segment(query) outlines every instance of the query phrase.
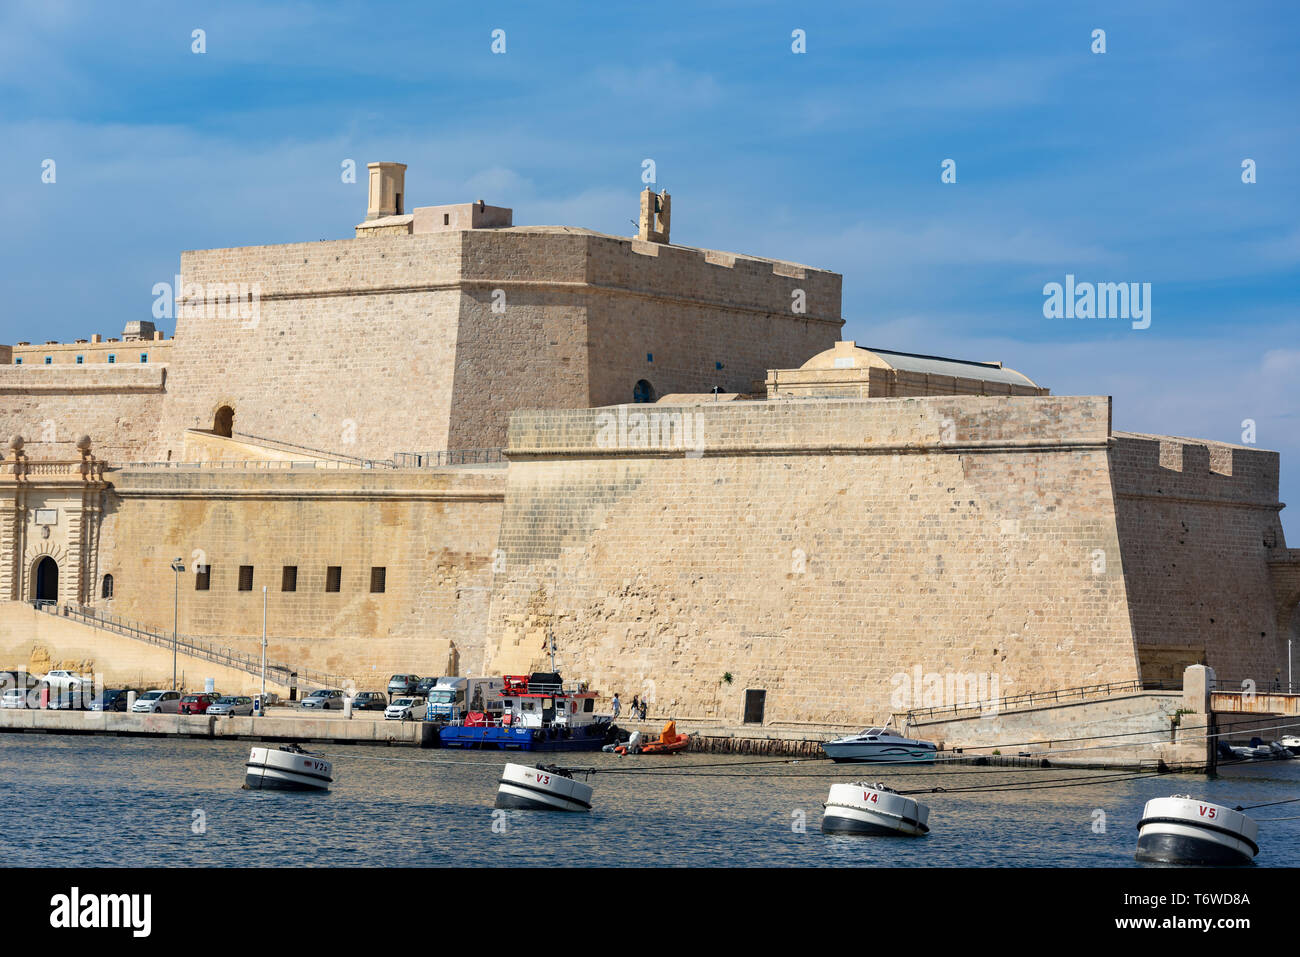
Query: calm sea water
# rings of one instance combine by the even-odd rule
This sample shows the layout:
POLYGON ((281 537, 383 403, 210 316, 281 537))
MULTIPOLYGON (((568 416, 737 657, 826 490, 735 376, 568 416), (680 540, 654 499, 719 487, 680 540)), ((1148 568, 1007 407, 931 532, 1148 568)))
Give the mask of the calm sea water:
MULTIPOLYGON (((1230 806, 1300 797, 1300 760, 1227 767, 1218 778, 1178 775, 1031 791, 917 795, 931 806, 931 835, 916 840, 831 836, 820 833, 821 804, 831 783, 869 777, 901 790, 1073 779, 1076 785, 1115 775, 1105 771, 855 767, 819 762, 769 766, 715 755, 621 758, 612 754, 540 756, 544 760, 613 770, 592 775, 594 810, 585 814, 492 811, 503 755, 342 746, 324 749, 335 765, 335 784, 328 794, 242 791, 247 742, 39 736, 0 734, 0 843, 6 865, 117 866, 143 865, 212 866, 636 865, 641 866, 1132 866, 1139 814, 1148 798, 1185 792, 1230 806), (625 773, 629 769, 666 769, 674 773, 625 773)), ((1300 821, 1261 822, 1258 867, 1300 864, 1300 821)), ((1300 816, 1299 803, 1258 810, 1256 818, 1300 816)))

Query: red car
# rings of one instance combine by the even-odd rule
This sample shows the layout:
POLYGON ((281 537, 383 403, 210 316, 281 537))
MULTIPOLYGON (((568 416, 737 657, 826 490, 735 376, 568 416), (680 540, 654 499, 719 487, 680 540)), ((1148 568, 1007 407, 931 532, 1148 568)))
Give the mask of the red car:
POLYGON ((196 693, 194 694, 187 694, 182 697, 179 707, 179 713, 196 715, 205 714, 210 706, 217 701, 219 695, 212 693, 196 693))

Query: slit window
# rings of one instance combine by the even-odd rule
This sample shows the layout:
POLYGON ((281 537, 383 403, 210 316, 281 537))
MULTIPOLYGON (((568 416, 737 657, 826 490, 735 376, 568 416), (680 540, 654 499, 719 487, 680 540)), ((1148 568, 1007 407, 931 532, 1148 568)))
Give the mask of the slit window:
POLYGON ((282 571, 282 584, 281 588, 282 592, 296 592, 297 588, 297 574, 298 570, 297 566, 283 566, 282 571))
POLYGON ((386 567, 372 567, 370 578, 370 593, 384 593, 386 588, 386 567))
POLYGON ((106 574, 103 578, 101 597, 104 599, 111 599, 114 595, 114 580, 112 574, 106 574))
POLYGON ((240 565, 239 572, 238 591, 250 591, 253 589, 254 567, 250 565, 240 565))
POLYGON ((210 590, 211 572, 211 564, 206 565, 195 565, 195 591, 206 591, 210 590))
POLYGON ((325 591, 336 593, 341 591, 341 566, 328 566, 327 569, 325 591))

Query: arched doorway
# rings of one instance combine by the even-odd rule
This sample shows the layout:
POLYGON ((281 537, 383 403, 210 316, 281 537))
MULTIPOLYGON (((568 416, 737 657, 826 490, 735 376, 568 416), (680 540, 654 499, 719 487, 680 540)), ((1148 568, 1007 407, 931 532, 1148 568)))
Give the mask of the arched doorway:
POLYGON ((233 408, 229 406, 221 406, 215 414, 213 431, 216 435, 229 438, 233 433, 233 421, 234 415, 233 408))
POLYGON ((637 382, 634 388, 633 402, 638 403, 649 403, 655 401, 655 395, 653 387, 647 380, 642 379, 637 382))
POLYGON ((44 556, 37 564, 34 570, 34 580, 35 584, 34 597, 39 602, 56 603, 58 599, 59 572, 57 563, 49 556, 44 556))

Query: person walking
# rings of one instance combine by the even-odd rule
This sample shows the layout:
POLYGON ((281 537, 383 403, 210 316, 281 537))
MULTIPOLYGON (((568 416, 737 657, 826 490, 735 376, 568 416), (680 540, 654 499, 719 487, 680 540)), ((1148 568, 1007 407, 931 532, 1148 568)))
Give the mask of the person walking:
POLYGON ((642 700, 640 704, 639 718, 643 723, 646 719, 648 710, 646 701, 642 700))
POLYGON ((640 707, 638 695, 634 695, 631 703, 630 712, 629 712, 631 716, 635 717, 639 716, 640 707))
POLYGON ((621 710, 621 704, 618 693, 616 692, 613 697, 612 704, 612 713, 614 720, 619 717, 621 710))

